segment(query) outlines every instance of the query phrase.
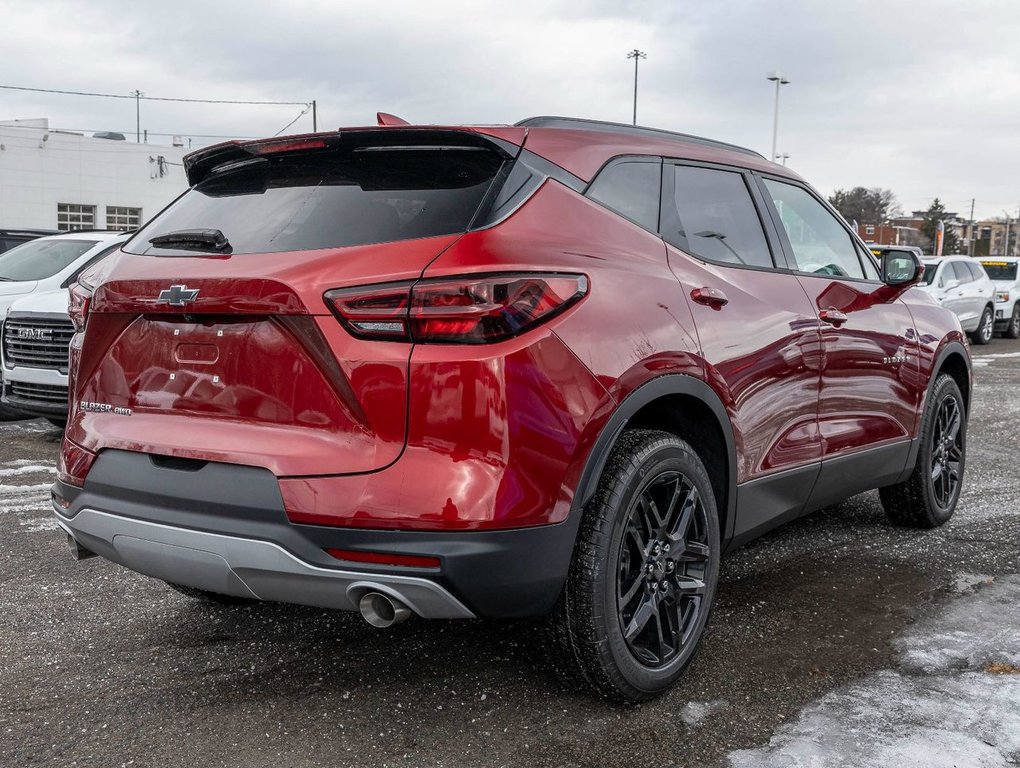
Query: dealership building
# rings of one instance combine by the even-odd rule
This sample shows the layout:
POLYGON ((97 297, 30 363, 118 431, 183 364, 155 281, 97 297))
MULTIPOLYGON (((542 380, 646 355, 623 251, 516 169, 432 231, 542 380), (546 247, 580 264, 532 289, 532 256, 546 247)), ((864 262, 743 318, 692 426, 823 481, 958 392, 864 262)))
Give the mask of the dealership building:
POLYGON ((69 231, 79 229, 134 229, 157 213, 188 187, 181 159, 188 151, 178 139, 170 146, 130 142, 122 134, 108 133, 87 134, 68 131, 50 130, 46 119, 0 121, 0 229, 48 229, 69 231))

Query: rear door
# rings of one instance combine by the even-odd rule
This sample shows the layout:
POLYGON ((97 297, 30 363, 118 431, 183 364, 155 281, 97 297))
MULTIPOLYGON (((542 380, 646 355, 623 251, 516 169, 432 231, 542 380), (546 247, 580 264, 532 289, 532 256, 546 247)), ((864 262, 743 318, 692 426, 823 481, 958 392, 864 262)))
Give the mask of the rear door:
POLYGON ((707 381, 719 392, 730 413, 738 448, 738 512, 733 535, 740 541, 801 513, 816 476, 821 452, 817 426, 817 411, 820 376, 820 336, 816 314, 801 285, 786 267, 783 254, 774 247, 776 241, 771 222, 761 216, 760 198, 749 173, 730 168, 668 161, 664 168, 660 230, 666 241, 670 265, 690 303, 705 363, 707 381))
POLYGON ((786 180, 764 177, 761 184, 781 233, 787 257, 812 305, 812 313, 820 322, 824 354, 818 410, 822 459, 826 461, 809 506, 816 507, 839 500, 853 492, 880 485, 884 474, 898 475, 905 461, 910 438, 915 434, 918 404, 925 388, 919 378, 918 344, 909 309, 896 297, 891 302, 868 250, 854 238, 840 218, 806 187, 786 180), (837 461, 858 453, 856 462, 837 461))

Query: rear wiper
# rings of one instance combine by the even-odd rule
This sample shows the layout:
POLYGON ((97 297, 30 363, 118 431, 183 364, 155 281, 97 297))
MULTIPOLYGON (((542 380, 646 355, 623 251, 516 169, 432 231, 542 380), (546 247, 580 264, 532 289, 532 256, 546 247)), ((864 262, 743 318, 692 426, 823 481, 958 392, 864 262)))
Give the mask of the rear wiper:
POLYGON ((195 229, 193 230, 179 230, 160 235, 149 239, 149 243, 157 247, 202 251, 212 251, 222 253, 229 253, 231 249, 229 241, 219 229, 195 229))
POLYGON ((15 281, 12 278, 0 276, 0 282, 11 282, 15 281))

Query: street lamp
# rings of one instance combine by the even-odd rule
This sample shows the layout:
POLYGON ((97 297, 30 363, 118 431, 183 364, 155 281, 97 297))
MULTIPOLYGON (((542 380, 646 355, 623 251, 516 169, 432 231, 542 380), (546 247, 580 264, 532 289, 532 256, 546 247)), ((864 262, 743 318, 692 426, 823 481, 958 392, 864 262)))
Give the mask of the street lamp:
POLYGON ((774 121, 771 160, 774 161, 778 159, 777 150, 777 141, 780 85, 789 84, 790 81, 786 79, 777 71, 767 76, 767 80, 775 83, 774 121))
POLYGON ((627 59, 634 59, 634 84, 633 107, 633 125, 636 125, 637 101, 638 67, 639 60, 647 58, 646 53, 635 48, 627 54, 627 59))
POLYGON ((791 156, 787 153, 777 154, 776 158, 782 160, 782 164, 785 168, 787 159, 791 156))

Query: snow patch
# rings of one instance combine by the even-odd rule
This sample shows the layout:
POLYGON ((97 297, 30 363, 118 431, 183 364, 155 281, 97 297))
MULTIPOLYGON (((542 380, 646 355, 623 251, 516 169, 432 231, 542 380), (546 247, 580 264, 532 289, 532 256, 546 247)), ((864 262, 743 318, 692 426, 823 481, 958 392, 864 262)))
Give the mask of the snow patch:
POLYGON ((686 724, 694 727, 707 718, 729 707, 729 702, 724 700, 716 700, 708 702, 689 702, 681 709, 680 716, 681 720, 686 724))
POLYGON ((18 475, 38 473, 56 473, 56 468, 50 465, 33 464, 29 463, 17 467, 9 468, 0 468, 0 477, 6 477, 18 475))
POLYGON ((953 585, 961 593, 940 612, 916 623, 895 642, 902 654, 904 671, 886 670, 827 695, 802 710, 796 722, 778 728, 767 746, 730 753, 729 762, 735 768, 857 768, 996 768, 1016 765, 1020 750, 1020 674, 1005 674, 1020 666, 1020 617, 1016 609, 1020 595, 1020 575, 1007 576, 991 581, 986 577, 961 573, 953 585))

